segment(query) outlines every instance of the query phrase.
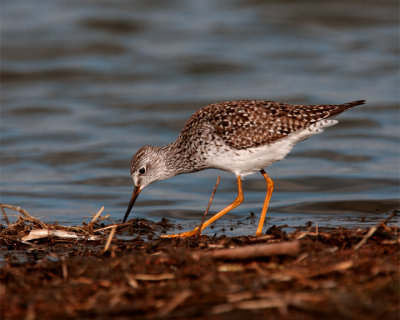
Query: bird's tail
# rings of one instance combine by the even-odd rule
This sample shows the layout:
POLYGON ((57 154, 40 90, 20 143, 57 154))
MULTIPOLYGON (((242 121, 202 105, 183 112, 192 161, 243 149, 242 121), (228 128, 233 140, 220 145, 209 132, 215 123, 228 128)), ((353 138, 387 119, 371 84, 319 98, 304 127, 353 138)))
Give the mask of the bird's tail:
POLYGON ((354 101, 342 104, 339 106, 346 108, 346 109, 359 105, 365 104, 366 102, 366 100, 358 100, 354 101))
POLYGON ((334 110, 330 111, 331 115, 333 115, 338 114, 347 110, 355 106, 365 104, 366 102, 366 100, 357 100, 355 101, 354 101, 338 105, 339 108, 338 108, 334 110))

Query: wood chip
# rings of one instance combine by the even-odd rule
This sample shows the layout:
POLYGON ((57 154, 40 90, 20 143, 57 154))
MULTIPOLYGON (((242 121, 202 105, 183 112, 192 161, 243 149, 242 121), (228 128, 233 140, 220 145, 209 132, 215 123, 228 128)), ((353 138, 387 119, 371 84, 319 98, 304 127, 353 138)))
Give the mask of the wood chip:
POLYGON ((239 292, 241 293, 228 294, 226 297, 228 301, 229 302, 231 303, 245 300, 249 300, 249 299, 253 298, 253 293, 251 292, 239 292))
POLYGON ((90 278, 84 277, 80 277, 78 278, 70 279, 70 282, 73 283, 83 284, 92 285, 94 283, 92 279, 90 278))
POLYGON ((400 238, 392 240, 382 240, 381 243, 383 245, 391 245, 400 244, 400 238))
POLYGON ((157 274, 159 275, 151 274, 138 274, 134 275, 134 277, 136 280, 143 281, 157 281, 170 280, 175 278, 175 275, 172 273, 167 273, 163 274, 157 274))
POLYGON ((285 314, 287 313, 287 306, 285 302, 279 299, 258 299, 256 300, 252 300, 242 301, 231 304, 227 304, 219 305, 213 308, 212 311, 213 314, 219 314, 229 312, 236 309, 247 310, 268 309, 273 308, 277 308, 285 314))
POLYGON ((139 287, 139 285, 134 276, 129 274, 125 274, 125 278, 126 278, 128 283, 131 287, 135 289, 139 287))
POLYGON ((316 227, 316 232, 303 232, 299 234, 296 238, 296 240, 299 240, 306 237, 307 236, 314 237, 319 238, 317 237, 322 237, 327 239, 331 238, 331 235, 327 233, 322 232, 318 232, 318 230, 316 227))
POLYGON ((167 315, 174 310, 186 300, 191 294, 191 290, 187 290, 184 290, 179 293, 168 303, 166 305, 159 313, 159 316, 165 316, 167 315))
POLYGON ((233 294, 227 296, 228 304, 219 305, 213 308, 212 313, 217 314, 224 313, 239 309, 244 310, 252 310, 273 308, 277 308, 283 316, 287 315, 288 310, 288 306, 294 306, 302 308, 308 308, 308 307, 325 301, 326 297, 318 293, 318 294, 302 292, 294 293, 286 293, 282 294, 275 291, 268 291, 250 292, 248 291, 239 293, 233 294))
POLYGON ((309 277, 314 277, 326 274, 333 272, 337 272, 346 270, 351 268, 354 266, 354 262, 352 260, 348 260, 333 265, 328 267, 320 268, 314 272, 311 273, 306 276, 309 277))
POLYGON ((296 241, 288 241, 288 242, 261 244, 248 245, 240 247, 217 250, 212 251, 204 253, 203 256, 209 256, 216 259, 235 260, 244 260, 264 257, 276 255, 284 255, 295 256, 299 254, 300 248, 300 244, 296 241))
POLYGON ((61 258, 62 271, 62 275, 64 280, 68 279, 68 271, 66 263, 66 258, 67 257, 63 256, 61 258))
POLYGON ((87 236, 79 235, 73 232, 61 230, 45 229, 32 229, 29 234, 22 237, 22 241, 28 241, 35 240, 43 238, 51 237, 55 237, 67 239, 73 239, 82 240, 86 239, 91 240, 99 240, 100 238, 99 236, 91 235, 87 236))
POLYGON ((240 264, 225 264, 218 266, 218 271, 221 272, 241 272, 245 270, 244 266, 240 264))

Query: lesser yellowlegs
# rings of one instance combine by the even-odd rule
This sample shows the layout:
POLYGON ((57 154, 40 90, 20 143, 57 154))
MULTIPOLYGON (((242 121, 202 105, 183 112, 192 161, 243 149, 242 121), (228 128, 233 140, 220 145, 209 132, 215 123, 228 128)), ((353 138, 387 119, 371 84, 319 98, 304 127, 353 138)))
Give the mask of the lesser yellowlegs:
MULTIPOLYGON (((162 147, 146 146, 139 149, 132 159, 130 171, 135 186, 123 222, 125 222, 141 190, 152 182, 169 178, 184 173, 189 173, 210 168, 220 169, 234 173, 237 179, 238 189, 238 195, 233 202, 202 224, 202 230, 210 224, 243 202, 243 196, 241 178, 259 170, 266 181, 267 191, 258 226, 256 232, 257 236, 261 235, 264 222, 274 185, 273 181, 263 169, 275 162, 284 158, 291 150, 296 143, 322 131, 327 127, 334 125, 339 121, 328 119, 354 106, 365 104, 365 99, 337 105, 294 105, 270 101, 258 100, 240 100, 212 104, 202 108, 193 114, 187 122, 175 142, 162 147)), ((167 236, 169 237, 186 236, 192 236, 197 233, 198 227, 188 232, 167 236)))

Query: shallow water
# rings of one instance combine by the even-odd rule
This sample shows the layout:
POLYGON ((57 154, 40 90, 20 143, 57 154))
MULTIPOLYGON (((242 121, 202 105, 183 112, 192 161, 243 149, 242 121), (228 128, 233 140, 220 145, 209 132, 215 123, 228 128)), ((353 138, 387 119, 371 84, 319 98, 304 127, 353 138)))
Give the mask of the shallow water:
MULTIPOLYGON (((274 100, 293 103, 340 103, 365 98, 369 103, 340 115, 339 124, 297 145, 287 159, 271 166, 267 171, 276 183, 266 223, 293 226, 303 225, 308 221, 329 226, 367 226, 379 222, 386 212, 399 207, 399 170, 398 21, 396 1, 325 1, 319 4, 307 1, 181 1, 157 2, 137 1, 89 2, 57 0, 32 2, 7 0, 2 2, 1 104, 1 202, 18 205, 46 221, 57 221, 64 224, 79 224, 103 205, 114 220, 122 219, 132 191, 129 164, 132 154, 143 144, 163 145, 174 140, 188 117, 200 107, 213 102, 247 98, 274 100)), ((214 213, 236 197, 236 183, 233 175, 215 170, 208 170, 155 183, 142 192, 130 216, 159 220, 162 216, 180 223, 186 228, 196 225, 201 218, 218 175, 222 178, 211 209, 214 213)), ((260 174, 248 176, 244 182, 245 202, 207 232, 253 233, 265 194, 265 183, 260 174), (251 224, 244 223, 251 213, 256 213, 251 224)))

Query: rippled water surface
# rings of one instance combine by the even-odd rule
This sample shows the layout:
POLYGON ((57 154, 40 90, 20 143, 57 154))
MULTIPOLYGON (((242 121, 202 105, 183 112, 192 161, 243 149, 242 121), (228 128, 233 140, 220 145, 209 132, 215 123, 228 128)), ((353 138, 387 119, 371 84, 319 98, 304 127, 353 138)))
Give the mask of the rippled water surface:
MULTIPOLYGON (((276 183, 266 224, 298 226, 310 221, 327 226, 363 226, 375 224, 389 211, 399 207, 399 173, 398 18, 397 1, 253 1, 102 1, 90 2, 58 0, 40 1, 20 1, 4 0, 1 8, 1 202, 18 205, 46 221, 56 221, 66 224, 79 224, 103 205, 114 221, 123 217, 133 186, 128 172, 131 155, 143 144, 164 145, 174 140, 188 117, 201 106, 214 102, 246 98, 275 100, 293 103, 340 103, 365 98, 369 103, 338 116, 340 123, 321 134, 299 143, 285 160, 271 166, 267 171, 276 183)), ((211 209, 214 213, 236 197, 235 176, 213 169, 154 183, 142 192, 130 216, 158 219, 165 217, 181 223, 187 228, 199 223, 218 175, 222 178, 211 209)), ((253 233, 265 194, 265 182, 261 175, 255 173, 244 181, 245 202, 207 232, 253 233)))

